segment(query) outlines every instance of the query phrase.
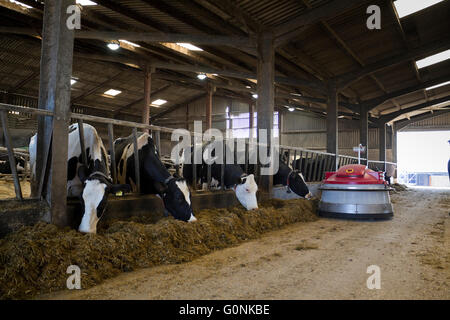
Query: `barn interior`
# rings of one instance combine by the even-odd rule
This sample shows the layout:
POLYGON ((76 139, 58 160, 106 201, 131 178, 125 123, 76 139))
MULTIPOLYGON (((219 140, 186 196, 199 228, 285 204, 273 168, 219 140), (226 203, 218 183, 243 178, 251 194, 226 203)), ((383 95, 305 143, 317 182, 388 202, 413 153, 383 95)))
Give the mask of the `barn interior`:
MULTIPOLYGON (((203 130, 215 128, 239 139, 259 138, 258 129, 270 129, 278 137, 281 150, 289 153, 289 159, 310 159, 312 164, 304 174, 307 182, 318 183, 325 177, 325 172, 359 161, 355 147, 363 145, 362 163, 397 179, 397 132, 420 130, 450 129, 450 1, 443 0, 413 11, 406 0, 229 0, 191 0, 175 1, 153 0, 19 0, 0 0, 0 112, 2 117, 0 140, 2 157, 27 154, 30 138, 37 133, 44 142, 38 149, 37 176, 34 189, 23 185, 28 176, 12 173, 10 193, 13 199, 0 204, 11 213, 2 215, 1 234, 44 220, 63 227, 72 223, 70 218, 79 207, 67 199, 66 180, 58 174, 67 171, 66 150, 53 147, 67 142, 67 124, 80 121, 94 125, 111 153, 113 139, 149 129, 156 139, 162 158, 168 158, 174 143, 171 139, 172 130, 180 128, 194 132, 194 121, 201 121, 203 130), (24 204, 18 209, 11 209, 18 203, 24 204)), ((133 195, 129 200, 115 200, 122 216, 129 217, 131 213, 124 214, 132 200, 142 211, 149 202, 163 211, 158 199, 133 195)), ((205 195, 199 191, 195 203, 203 208, 235 201, 227 192, 205 195)), ((259 176, 258 186, 265 199, 279 193, 270 176, 259 176)))

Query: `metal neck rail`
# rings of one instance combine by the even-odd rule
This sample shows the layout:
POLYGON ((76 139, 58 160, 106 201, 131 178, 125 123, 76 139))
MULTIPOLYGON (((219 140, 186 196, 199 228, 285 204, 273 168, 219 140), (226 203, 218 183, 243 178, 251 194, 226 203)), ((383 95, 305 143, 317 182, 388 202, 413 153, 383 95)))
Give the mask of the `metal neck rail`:
MULTIPOLYGON (((115 159, 114 140, 114 126, 122 126, 132 128, 134 151, 136 186, 138 194, 141 188, 140 175, 140 166, 137 141, 138 137, 137 131, 138 129, 150 131, 156 147, 159 152, 161 147, 160 133, 171 133, 176 129, 133 122, 76 113, 69 113, 69 119, 78 121, 79 127, 80 142, 82 153, 82 161, 87 165, 86 149, 84 145, 84 134, 83 125, 84 121, 106 124, 108 128, 108 145, 110 153, 111 163, 111 172, 114 183, 117 183, 117 176, 115 159)), ((324 178, 326 171, 333 171, 344 165, 357 163, 359 158, 355 157, 311 150, 299 147, 295 147, 280 145, 279 148, 281 155, 285 156, 285 160, 292 169, 301 171, 304 177, 307 182, 320 181, 324 178)), ((21 155, 24 153, 13 150, 7 122, 7 112, 12 111, 40 116, 55 116, 52 111, 0 103, 0 116, 4 134, 6 146, 15 188, 16 198, 21 200, 23 199, 15 162, 14 154, 21 155)), ((255 142, 251 142, 247 137, 245 140, 245 172, 248 173, 249 163, 249 145, 255 146, 262 145, 255 142)), ((396 163, 369 160, 367 165, 372 169, 378 166, 384 167, 388 164, 395 167, 396 163)), ((193 189, 197 191, 197 166, 192 164, 193 182, 193 189)), ((209 189, 211 182, 211 165, 207 165, 207 184, 209 189)), ((221 169, 221 190, 225 189, 224 182, 224 167, 222 164, 221 169)), ((43 181, 38 181, 38 197, 41 198, 43 187, 43 181)), ((255 167, 255 178, 258 178, 258 164, 255 167)), ((223 154, 226 155, 226 143, 223 143, 223 154)), ((236 160, 237 158, 237 144, 234 149, 236 160)), ((178 172, 179 167, 175 166, 178 172)), ((194 132, 189 132, 193 136, 194 132)), ((224 142, 228 140, 225 137, 224 142)), ((360 160, 367 160, 363 158, 360 160)))

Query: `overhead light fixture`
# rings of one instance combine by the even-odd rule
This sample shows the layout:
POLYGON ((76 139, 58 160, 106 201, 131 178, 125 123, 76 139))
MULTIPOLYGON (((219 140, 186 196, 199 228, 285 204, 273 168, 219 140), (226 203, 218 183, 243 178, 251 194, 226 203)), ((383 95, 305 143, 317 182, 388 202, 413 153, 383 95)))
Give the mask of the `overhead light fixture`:
POLYGON ((140 47, 140 45, 126 40, 119 40, 119 42, 122 42, 131 46, 136 47, 140 47))
POLYGON ((107 44, 107 46, 109 49, 114 51, 120 48, 120 44, 119 41, 113 41, 115 42, 111 42, 107 44))
POLYGON ((447 50, 436 54, 435 54, 420 60, 416 61, 417 68, 422 68, 450 59, 450 49, 447 50))
POLYGON ((247 84, 246 88, 250 89, 251 87, 252 86, 248 86, 247 84))
POLYGON ((105 92, 104 93, 104 94, 110 96, 114 96, 112 97, 116 96, 122 92, 123 91, 112 89, 110 89, 105 92))
POLYGON ((204 50, 196 46, 189 43, 177 43, 177 45, 178 45, 192 51, 202 51, 204 50))
POLYGON ((84 6, 93 6, 98 4, 94 2, 89 0, 76 0, 76 3, 81 5, 84 6))
POLYGON ((439 87, 444 86, 448 84, 450 84, 450 81, 449 81, 439 84, 426 88, 426 90, 431 90, 439 87))
POLYGON ((167 101, 163 99, 156 99, 158 100, 154 100, 151 104, 153 105, 160 106, 166 103, 167 101))
POLYGON ((256 99, 258 98, 258 94, 252 94, 252 96, 255 100, 256 99))
POLYGON ((341 119, 345 117, 344 115, 340 115, 340 116, 337 117, 341 119))
POLYGON ((73 84, 77 83, 77 80, 76 80, 72 78, 70 81, 71 85, 75 85, 73 84))
POLYGON ((296 109, 294 107, 290 107, 287 109, 291 112, 292 112, 296 109))
POLYGON ((399 17, 400 18, 402 18, 409 15, 417 12, 431 6, 443 1, 444 0, 422 0, 418 1, 404 0, 397 0, 393 2, 399 17))
POLYGON ((18 1, 13 0, 9 0, 9 2, 19 5, 28 9, 32 8, 34 8, 30 6, 25 4, 18 1))
POLYGON ((200 73, 202 74, 198 74, 197 77, 198 79, 203 80, 207 78, 206 74, 200 73))

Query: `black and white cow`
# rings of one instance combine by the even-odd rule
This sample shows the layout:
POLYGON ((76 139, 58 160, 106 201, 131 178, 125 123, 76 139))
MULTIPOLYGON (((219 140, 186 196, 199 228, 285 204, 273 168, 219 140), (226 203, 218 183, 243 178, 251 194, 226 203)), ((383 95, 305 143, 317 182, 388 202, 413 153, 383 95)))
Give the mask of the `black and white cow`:
MULTIPOLYGON (((221 185, 221 169, 224 165, 224 186, 228 189, 233 189, 239 202, 248 210, 257 209, 258 207, 256 193, 258 188, 253 174, 246 174, 240 165, 236 164, 219 164, 213 163, 211 166, 211 187, 217 187, 221 185)), ((202 159, 202 164, 196 164, 197 168, 197 179, 203 184, 207 182, 207 166, 202 159)), ((189 184, 193 185, 192 164, 184 164, 182 169, 183 177, 185 177, 189 184)), ((192 159, 193 157, 193 151, 192 154, 192 159)))
MULTIPOLYGON (((88 168, 82 162, 82 156, 79 135, 78 124, 73 124, 69 126, 68 149, 68 178, 67 189, 69 197, 79 197, 82 203, 83 213, 81 223, 78 230, 84 233, 96 233, 97 225, 105 210, 107 202, 107 197, 109 193, 126 192, 130 192, 130 186, 122 184, 113 184, 110 177, 109 167, 107 161, 107 154, 101 139, 98 135, 96 129, 90 125, 83 124, 84 136, 88 168)), ((36 169, 36 134, 31 139, 29 144, 31 175, 35 177, 36 169)))
MULTIPOLYGON (((5 155, 0 155, 0 173, 5 174, 9 174, 13 173, 11 171, 10 162, 7 154, 3 154, 5 155)), ((15 159, 17 173, 23 173, 25 169, 26 162, 24 157, 15 155, 14 157, 15 159)))
MULTIPOLYGON (((189 222, 197 221, 194 215, 191 202, 191 195, 185 179, 176 175, 172 176, 164 165, 160 159, 159 154, 151 137, 148 133, 142 133, 137 140, 138 144, 140 175, 140 182, 141 192, 145 194, 155 194, 161 197, 164 203, 165 209, 176 219, 189 222)), ((136 182, 134 161, 134 148, 132 136, 117 139, 114 143, 118 181, 122 183, 128 183, 134 187, 136 182)))
MULTIPOLYGON (((301 172, 297 170, 293 170, 288 166, 286 157, 279 155, 279 162, 278 171, 274 174, 273 179, 273 185, 282 185, 286 187, 288 192, 293 192, 299 196, 309 199, 312 195, 309 191, 309 189, 301 172)), ((249 173, 254 173, 255 165, 249 164, 247 169, 249 173)), ((244 170, 246 165, 241 165, 244 170)))
POLYGON ((280 156, 279 164, 279 168, 278 172, 274 175, 273 180, 274 185, 280 184, 287 187, 288 191, 292 191, 301 197, 304 197, 308 199, 312 197, 312 195, 309 191, 309 189, 305 182, 305 180, 301 172, 297 170, 293 170, 289 167, 284 158, 280 156))

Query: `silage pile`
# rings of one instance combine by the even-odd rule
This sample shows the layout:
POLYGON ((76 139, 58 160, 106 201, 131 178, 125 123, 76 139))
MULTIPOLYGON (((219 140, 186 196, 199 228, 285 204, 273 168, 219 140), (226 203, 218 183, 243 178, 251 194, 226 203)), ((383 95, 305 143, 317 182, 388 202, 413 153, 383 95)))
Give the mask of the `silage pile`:
POLYGON ((396 193, 406 191, 408 190, 408 187, 405 185, 397 183, 393 183, 395 184, 391 184, 390 187, 392 187, 394 189, 394 193, 396 193))
POLYGON ((186 262, 215 250, 235 245, 245 240, 257 238, 260 234, 292 223, 313 221, 317 219, 316 210, 318 201, 308 201, 303 199, 287 200, 277 200, 273 199, 261 204, 259 210, 247 211, 240 207, 224 209, 206 209, 196 214, 198 221, 194 223, 187 223, 170 218, 163 219, 156 223, 146 224, 143 218, 140 222, 130 221, 113 221, 105 224, 96 235, 85 235, 69 229, 60 229, 50 224, 40 223, 32 227, 24 227, 18 231, 9 235, 0 241, 0 299, 20 298, 29 298, 37 294, 64 289, 68 278, 67 267, 75 264, 81 268, 81 284, 83 288, 88 288, 120 273, 151 266, 186 262))

